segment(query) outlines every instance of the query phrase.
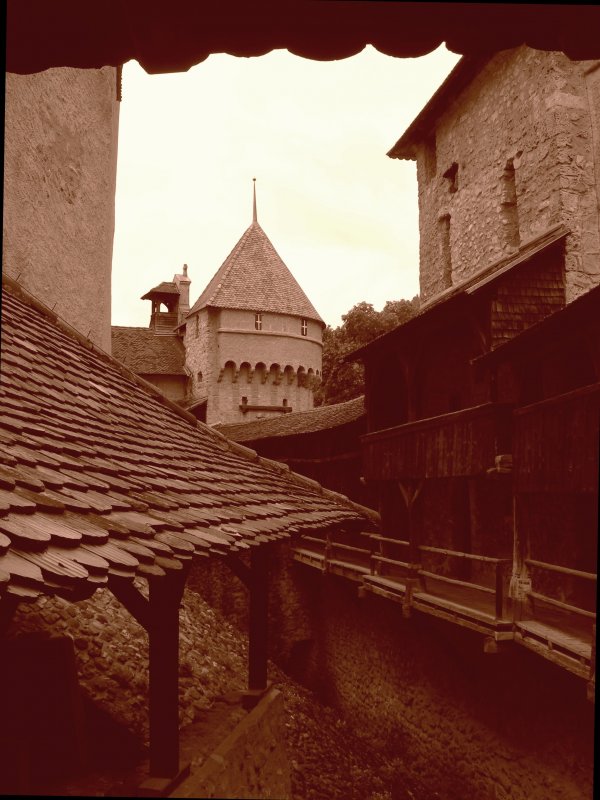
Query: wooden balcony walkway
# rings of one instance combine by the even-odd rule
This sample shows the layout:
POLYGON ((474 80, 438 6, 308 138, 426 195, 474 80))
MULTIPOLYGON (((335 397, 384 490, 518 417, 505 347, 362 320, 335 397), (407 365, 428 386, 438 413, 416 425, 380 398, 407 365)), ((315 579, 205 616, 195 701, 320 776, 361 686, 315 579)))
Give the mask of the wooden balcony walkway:
MULTIPOLYGON (((593 699, 595 683, 594 619, 590 613, 586 618, 547 605, 537 600, 526 619, 518 619, 518 612, 511 599, 506 597, 498 604, 496 591, 488 586, 479 586, 417 569, 404 569, 404 574, 376 574, 374 569, 400 569, 411 565, 392 559, 384 558, 367 550, 313 537, 302 537, 301 544, 294 549, 294 560, 318 569, 325 574, 339 575, 358 584, 359 595, 372 594, 402 605, 406 617, 414 610, 429 614, 483 634, 488 642, 514 641, 588 681, 588 696, 593 699)), ((493 563, 503 560, 465 554, 472 558, 493 563)))
POLYGON ((587 623, 576 616, 547 609, 541 609, 538 605, 531 619, 515 621, 515 641, 581 677, 588 678, 593 667, 592 660, 592 652, 594 637, 592 623, 587 623))

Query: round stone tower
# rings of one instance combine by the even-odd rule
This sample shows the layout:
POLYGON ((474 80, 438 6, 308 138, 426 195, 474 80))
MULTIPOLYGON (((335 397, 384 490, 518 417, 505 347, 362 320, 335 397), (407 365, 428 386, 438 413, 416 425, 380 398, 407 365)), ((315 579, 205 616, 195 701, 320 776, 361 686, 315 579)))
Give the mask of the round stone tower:
POLYGON ((255 187, 252 222, 190 310, 185 319, 184 341, 186 353, 186 369, 191 378, 193 405, 206 401, 206 420, 209 424, 240 421, 313 408, 313 392, 321 378, 322 358, 322 334, 325 324, 257 222, 255 187))

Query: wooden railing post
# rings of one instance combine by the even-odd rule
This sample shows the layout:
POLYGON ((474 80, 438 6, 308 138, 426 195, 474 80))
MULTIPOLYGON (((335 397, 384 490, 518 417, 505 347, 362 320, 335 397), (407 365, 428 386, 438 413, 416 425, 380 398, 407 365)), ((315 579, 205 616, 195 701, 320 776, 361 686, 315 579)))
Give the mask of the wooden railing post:
POLYGON ((504 562, 500 561, 496 563, 495 570, 495 615, 497 621, 503 619, 504 605, 504 562))

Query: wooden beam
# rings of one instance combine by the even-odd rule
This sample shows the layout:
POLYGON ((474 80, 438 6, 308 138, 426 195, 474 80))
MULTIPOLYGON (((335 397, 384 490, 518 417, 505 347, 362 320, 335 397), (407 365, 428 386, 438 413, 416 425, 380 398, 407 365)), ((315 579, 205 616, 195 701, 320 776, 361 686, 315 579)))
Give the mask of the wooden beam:
POLYGON ((145 630, 148 631, 150 623, 150 609, 149 602, 139 590, 134 585, 133 580, 121 578, 113 575, 109 575, 108 587, 116 598, 145 630))
MULTIPOLYGON (((249 567, 240 560, 238 556, 234 555, 230 555, 225 559, 225 563, 229 568, 247 588, 250 588, 251 580, 251 568, 249 567)), ((260 547, 252 549, 261 549, 260 547)))
POLYGON ((263 690, 267 688, 268 610, 268 552, 265 546, 253 549, 250 554, 251 568, 249 615, 249 672, 248 683, 250 691, 263 690))
POLYGON ((149 626, 149 717, 150 739, 150 776, 154 778, 171 778, 180 774, 179 751, 179 700, 178 695, 179 659, 179 607, 187 575, 187 568, 179 572, 169 573, 163 577, 149 577, 149 626))

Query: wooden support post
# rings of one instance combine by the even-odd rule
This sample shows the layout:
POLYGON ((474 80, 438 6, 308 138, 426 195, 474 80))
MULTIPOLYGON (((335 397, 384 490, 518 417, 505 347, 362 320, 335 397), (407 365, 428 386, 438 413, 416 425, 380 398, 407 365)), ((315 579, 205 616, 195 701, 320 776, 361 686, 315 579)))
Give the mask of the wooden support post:
POLYGON ((268 636, 268 556, 267 549, 264 545, 252 550, 250 554, 251 566, 249 609, 249 688, 250 692, 266 690, 267 686, 267 658, 268 636))
POLYGON ((150 751, 150 777, 173 778, 180 772, 179 755, 179 713, 178 702, 179 646, 179 607, 185 582, 185 575, 178 573, 149 579, 149 707, 150 751))
POLYGON ((423 486, 423 481, 419 481, 415 484, 410 481, 398 482, 398 485, 406 505, 407 517, 407 538, 410 544, 409 551, 409 560, 411 564, 415 565, 420 563, 419 539, 418 532, 414 524, 413 513, 414 504, 419 496, 423 486))

